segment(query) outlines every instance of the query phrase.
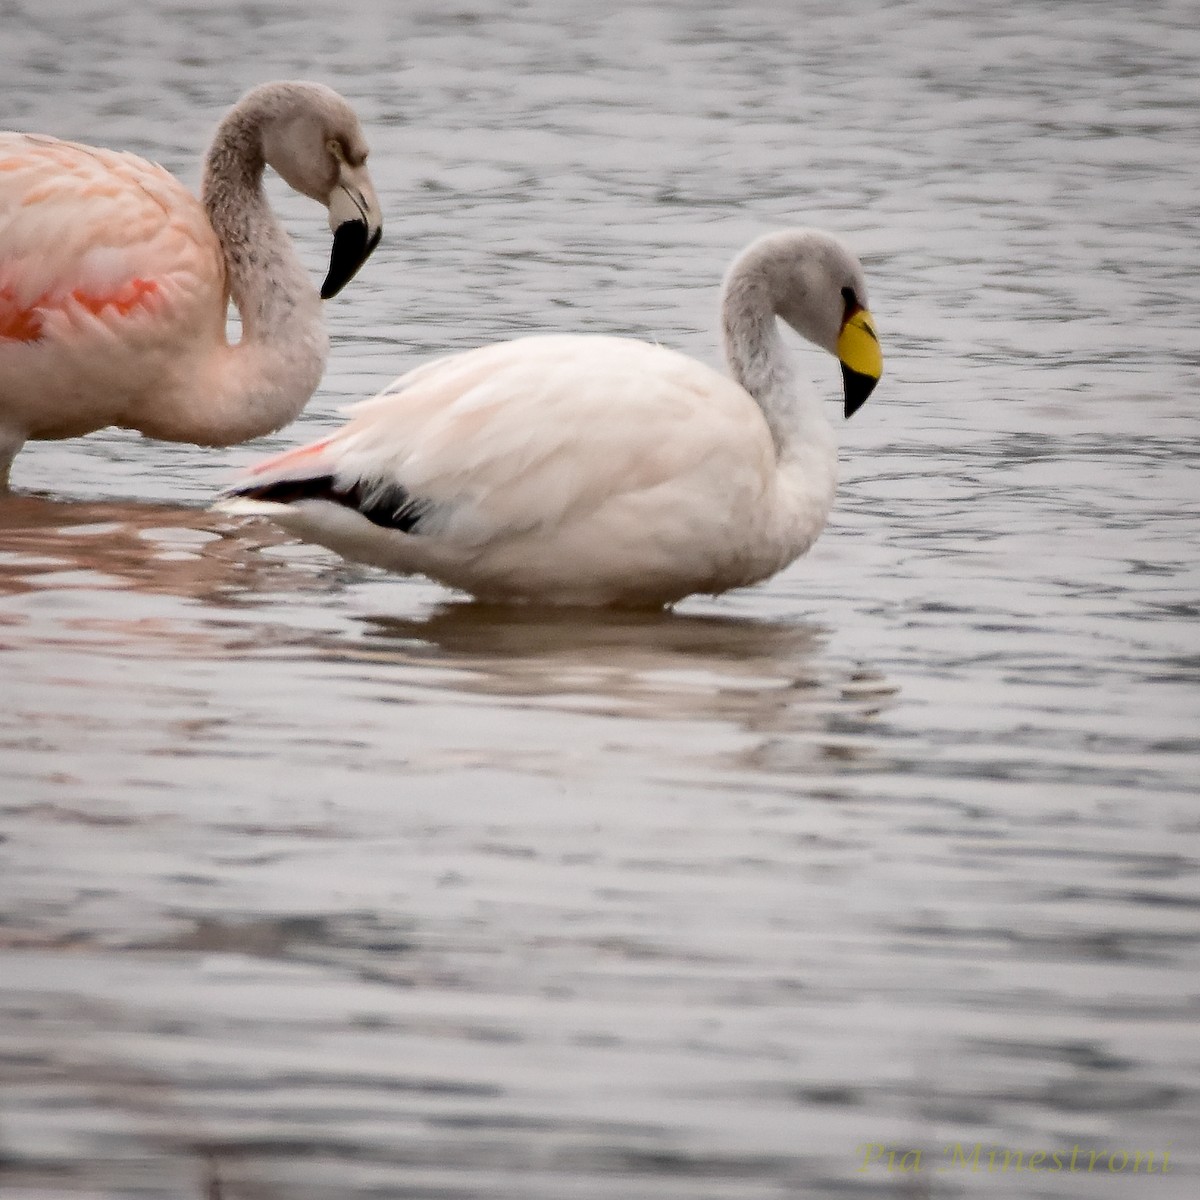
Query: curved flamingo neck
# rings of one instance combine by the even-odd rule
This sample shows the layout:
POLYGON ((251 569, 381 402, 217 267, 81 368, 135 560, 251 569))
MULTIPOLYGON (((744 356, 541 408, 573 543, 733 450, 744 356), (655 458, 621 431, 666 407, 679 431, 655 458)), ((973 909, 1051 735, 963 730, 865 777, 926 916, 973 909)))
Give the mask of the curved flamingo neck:
POLYGON ((195 417, 212 425, 214 435, 200 440, 234 443, 275 429, 297 416, 321 379, 328 348, 319 295, 271 208, 263 188, 262 124, 267 114, 257 108, 236 107, 220 124, 205 162, 201 201, 224 254, 229 292, 242 320, 242 339, 228 348, 208 394, 195 417))
POLYGON ((759 405, 774 443, 777 459, 776 484, 778 535, 791 558, 807 549, 823 527, 834 498, 837 475, 836 437, 816 391, 796 378, 778 326, 781 307, 788 311, 788 323, 796 328, 808 314, 796 309, 785 262, 783 269, 771 243, 752 245, 733 265, 726 278, 722 303, 722 328, 725 353, 731 374, 759 405))
POLYGON ((780 457, 796 444, 812 421, 826 423, 819 402, 805 389, 799 387, 779 332, 772 274, 766 264, 744 257, 735 262, 726 279, 722 302, 722 328, 725 356, 732 376, 754 399, 762 410, 780 457))

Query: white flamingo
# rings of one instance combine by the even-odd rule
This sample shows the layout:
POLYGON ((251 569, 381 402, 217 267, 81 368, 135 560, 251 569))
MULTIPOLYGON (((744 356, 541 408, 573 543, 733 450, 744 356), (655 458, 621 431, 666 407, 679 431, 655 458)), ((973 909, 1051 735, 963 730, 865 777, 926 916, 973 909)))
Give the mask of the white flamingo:
POLYGON ((382 232, 379 205, 366 165, 367 147, 359 121, 347 102, 331 88, 307 82, 274 82, 252 89, 221 121, 205 161, 201 203, 162 168, 136 156, 29 134, 0 133, 0 491, 6 486, 12 459, 26 440, 69 437, 112 425, 138 430, 147 436, 214 446, 231 444, 277 429, 298 415, 321 379, 328 348, 319 301, 338 293, 374 249, 382 232), (327 205, 334 240, 328 275, 319 295, 269 206, 261 183, 265 163, 273 167, 294 189, 327 205), (225 335, 230 297, 241 315, 243 337, 231 346, 225 335))
POLYGON ((380 395, 352 408, 353 418, 334 436, 261 464, 217 503, 225 511, 269 516, 285 528, 355 559, 403 572, 418 572, 487 600, 618 606, 663 606, 694 592, 715 593, 765 579, 805 552, 820 533, 835 494, 836 442, 819 398, 794 380, 776 317, 842 361, 846 417, 864 402, 882 373, 882 356, 869 311, 862 265, 836 238, 815 230, 792 230, 760 237, 735 261, 724 284, 723 331, 731 379, 677 352, 646 342, 599 336, 535 336, 480 348, 418 366, 380 395))

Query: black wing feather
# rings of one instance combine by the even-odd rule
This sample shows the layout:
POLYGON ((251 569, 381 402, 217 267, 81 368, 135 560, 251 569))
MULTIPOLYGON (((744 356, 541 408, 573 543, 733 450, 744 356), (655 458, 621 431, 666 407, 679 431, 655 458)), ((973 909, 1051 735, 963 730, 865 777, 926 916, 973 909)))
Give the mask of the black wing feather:
POLYGON ((358 480, 348 485, 338 485, 331 474, 303 479, 289 479, 231 489, 230 495, 287 504, 307 499, 319 499, 337 503, 357 511, 374 524, 407 533, 416 533, 421 520, 431 511, 432 503, 413 496, 399 484, 365 484, 358 480))

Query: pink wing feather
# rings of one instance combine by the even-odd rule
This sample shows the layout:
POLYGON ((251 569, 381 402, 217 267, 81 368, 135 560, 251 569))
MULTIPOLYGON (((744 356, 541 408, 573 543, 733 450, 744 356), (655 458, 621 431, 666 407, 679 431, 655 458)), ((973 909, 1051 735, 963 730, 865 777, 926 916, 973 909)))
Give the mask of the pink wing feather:
POLYGON ((224 295, 224 268, 219 246, 198 201, 163 169, 136 156, 32 135, 0 134, 0 338, 32 342, 50 333, 53 313, 70 313, 75 305, 95 315, 127 316, 141 309, 153 311, 189 292, 201 291, 210 304, 224 295))
POLYGON ((23 437, 62 437, 121 422, 162 388, 165 373, 183 366, 180 354, 224 343, 228 297, 224 260, 218 240, 199 201, 162 168, 136 156, 35 135, 0 133, 0 420, 23 437))

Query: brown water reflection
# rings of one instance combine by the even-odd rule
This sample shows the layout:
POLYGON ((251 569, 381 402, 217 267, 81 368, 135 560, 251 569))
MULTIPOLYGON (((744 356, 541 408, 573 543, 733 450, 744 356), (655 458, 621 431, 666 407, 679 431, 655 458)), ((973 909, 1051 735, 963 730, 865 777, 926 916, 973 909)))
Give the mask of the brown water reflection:
POLYGON ((232 592, 255 588, 267 591, 270 582, 304 591, 314 576, 271 557, 249 552, 251 546, 281 545, 286 539, 264 527, 260 537, 240 529, 234 538, 229 523, 189 508, 122 501, 69 502, 35 495, 0 495, 0 595, 86 586, 127 587, 148 593, 219 602, 232 592))
MULTIPOLYGON (((62 646, 74 636, 94 650, 106 643, 116 653, 310 653, 319 660, 397 668, 454 669, 454 688, 499 697, 539 697, 557 704, 572 697, 589 711, 658 718, 715 717, 760 730, 781 728, 792 713, 805 727, 820 723, 832 708, 874 713, 897 689, 880 675, 863 668, 835 681, 819 657, 826 632, 819 624, 706 614, 614 613, 529 606, 493 606, 456 598, 434 585, 413 585, 422 600, 408 616, 344 610, 328 623, 292 625, 282 619, 301 603, 345 595, 364 577, 377 582, 382 575, 342 566, 320 552, 296 546, 271 527, 168 506, 115 502, 69 503, 30 495, 0 498, 0 595, 56 596, 52 641, 62 646), (154 616, 119 598, 126 591, 197 602, 207 607, 201 621, 190 608, 155 609, 154 616)), ((29 611, 30 620, 46 615, 38 604, 29 611)))
MULTIPOLYGON (((692 748, 697 762, 741 771, 796 772, 830 757, 845 764, 880 765, 879 747, 833 735, 879 716, 892 702, 899 688, 882 674, 860 666, 848 672, 834 667, 823 654, 827 630, 814 624, 711 615, 605 613, 494 607, 465 602, 443 604, 416 618, 365 616, 366 647, 326 647, 331 652, 352 661, 422 666, 453 663, 455 689, 501 698, 509 705, 519 696, 535 706, 648 721, 709 721, 756 736, 752 745, 729 753, 724 760, 711 758, 703 739, 692 748)), ((664 747, 664 761, 675 756, 664 747)))

